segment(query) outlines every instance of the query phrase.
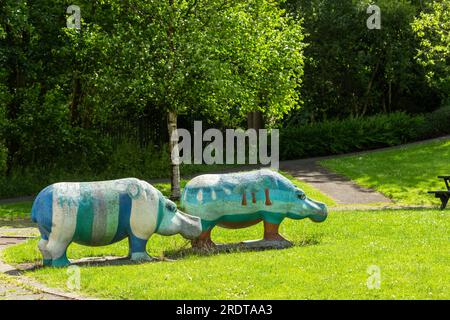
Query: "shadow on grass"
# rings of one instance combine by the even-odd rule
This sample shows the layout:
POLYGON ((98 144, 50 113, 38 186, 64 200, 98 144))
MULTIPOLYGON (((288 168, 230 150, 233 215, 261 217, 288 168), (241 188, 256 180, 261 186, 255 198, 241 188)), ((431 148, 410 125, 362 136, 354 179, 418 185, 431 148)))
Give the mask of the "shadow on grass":
MULTIPOLYGON (((207 257, 222 254, 228 254, 242 252, 253 252, 269 250, 282 250, 294 247, 304 247, 320 244, 320 235, 314 235, 292 243, 288 241, 283 245, 278 244, 273 246, 267 245, 263 246, 247 245, 243 242, 224 244, 219 244, 213 249, 208 250, 202 249, 194 249, 187 244, 179 249, 166 251, 159 257, 154 257, 150 263, 163 262, 173 262, 179 259, 187 258, 192 256, 199 257, 207 257)), ((89 257, 70 261, 72 265, 83 267, 97 267, 114 266, 137 265, 150 262, 141 262, 131 261, 128 257, 110 256, 102 257, 89 257)), ((16 270, 11 270, 4 273, 15 276, 19 275, 23 272, 28 272, 40 269, 45 268, 39 260, 34 262, 24 263, 16 265, 16 270)))
POLYGON ((16 219, 0 218, 0 228, 26 228, 37 227, 36 223, 34 223, 28 218, 20 219, 16 219))
MULTIPOLYGON (((137 265, 149 262, 143 262, 131 261, 128 257, 108 256, 103 257, 90 257, 74 260, 71 261, 71 266, 88 267, 95 267, 116 266, 133 265, 137 265)), ((13 270, 5 272, 7 274, 16 276, 21 274, 23 272, 29 272, 34 271, 45 268, 49 268, 42 265, 42 262, 38 261, 32 263, 24 263, 16 265, 16 270, 13 270)), ((153 262, 171 261, 170 259, 162 258, 155 258, 150 262, 155 263, 153 262)))
POLYGON ((320 242, 320 235, 315 235, 293 242, 288 241, 282 242, 271 242, 262 240, 258 240, 223 244, 217 244, 215 247, 206 249, 200 249, 189 247, 190 248, 185 247, 174 250, 165 251, 164 255, 170 259, 178 259, 193 256, 201 256, 206 257, 221 254, 227 254, 243 252, 251 252, 271 250, 282 250, 294 247, 302 247, 314 245, 318 245, 320 242))

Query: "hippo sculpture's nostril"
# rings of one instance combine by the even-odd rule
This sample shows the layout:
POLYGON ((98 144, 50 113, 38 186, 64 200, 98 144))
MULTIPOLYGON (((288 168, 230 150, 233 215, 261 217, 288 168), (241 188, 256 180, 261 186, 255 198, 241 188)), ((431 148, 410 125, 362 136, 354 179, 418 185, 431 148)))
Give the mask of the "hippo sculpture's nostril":
POLYGON ((327 207, 325 204, 321 203, 316 203, 320 209, 321 210, 317 210, 315 214, 311 215, 311 220, 315 222, 321 222, 325 221, 328 215, 328 212, 327 207))

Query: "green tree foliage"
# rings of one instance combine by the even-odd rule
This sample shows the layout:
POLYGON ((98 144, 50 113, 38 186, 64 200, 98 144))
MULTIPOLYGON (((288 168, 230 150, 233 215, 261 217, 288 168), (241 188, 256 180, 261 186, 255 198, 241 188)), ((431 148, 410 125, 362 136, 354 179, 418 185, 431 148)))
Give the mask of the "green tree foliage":
POLYGON ((301 93, 304 104, 304 108, 290 119, 292 123, 315 121, 329 118, 368 115, 382 112, 386 113, 401 110, 412 112, 420 112, 432 110, 438 106, 433 90, 429 89, 424 78, 424 72, 420 66, 414 63, 417 43, 409 24, 420 9, 420 2, 381 0, 375 2, 381 8, 381 30, 369 30, 365 24, 370 15, 366 11, 371 1, 361 0, 293 0, 287 2, 287 8, 298 19, 303 19, 305 31, 308 35, 305 41, 309 44, 305 51, 306 56, 304 82, 301 93))
POLYGON ((4 31, 0 41, 0 97, 7 121, 2 127, 2 134, 8 148, 8 167, 9 171, 14 167, 30 165, 54 165, 63 164, 66 168, 81 162, 85 141, 80 141, 80 128, 71 126, 68 106, 70 102, 71 74, 70 61, 60 54, 67 45, 62 30, 65 25, 65 9, 68 1, 54 1, 44 0, 36 2, 5 0, 0 7, 0 29, 4 31))
POLYGON ((77 1, 83 19, 80 30, 66 28, 66 8, 73 3, 66 0, 44 0, 37 2, 4 0, 0 9, 0 81, 0 98, 6 110, 7 124, 3 125, 3 134, 9 151, 8 168, 32 165, 63 166, 69 169, 83 165, 89 170, 100 170, 114 147, 99 134, 104 130, 119 132, 129 128, 123 123, 147 114, 171 115, 170 131, 176 128, 177 115, 201 117, 230 126, 238 126, 243 123, 248 112, 258 110, 274 123, 299 105, 299 88, 303 65, 303 34, 301 26, 280 9, 277 1, 267 0, 234 1, 220 0, 169 0, 165 1, 117 0, 77 1))
MULTIPOLYGON (((66 30, 74 50, 72 54, 75 58, 75 75, 80 86, 84 88, 84 106, 89 107, 86 118, 92 121, 106 120, 94 116, 129 112, 129 105, 139 113, 149 106, 169 113, 169 134, 176 129, 177 115, 191 113, 203 114, 213 121, 219 121, 238 127, 249 111, 260 110, 268 119, 277 120, 298 105, 298 90, 303 64, 303 37, 300 25, 285 16, 274 1, 260 0, 230 2, 222 0, 196 1, 108 1, 95 11, 109 12, 109 19, 115 23, 98 22, 99 18, 94 16, 85 18, 86 27, 81 30, 66 30), (107 112, 100 112, 94 108, 102 108, 113 108, 107 112), (95 62, 90 58, 96 56, 95 62)), ((173 166, 174 185, 179 181, 178 167, 173 166)))
POLYGON ((442 0, 438 1, 433 1, 428 5, 427 9, 418 16, 411 25, 420 41, 420 46, 418 50, 417 59, 427 70, 427 77, 432 85, 439 89, 444 98, 450 96, 450 0, 442 0))
MULTIPOLYGON (((15 171, 31 171, 50 179, 50 172, 76 173, 103 178, 149 171, 149 159, 155 158, 155 170, 169 172, 168 156, 161 142, 177 126, 177 119, 185 128, 195 120, 208 121, 208 125, 221 128, 243 126, 248 112, 261 111, 268 126, 297 125, 339 118, 353 118, 391 112, 423 113, 434 110, 450 92, 449 65, 449 1, 393 0, 376 0, 381 9, 381 30, 370 30, 366 27, 368 0, 227 0, 76 0, 46 0, 32 1, 0 0, 0 170, 23 186, 24 181, 15 171), (82 21, 80 30, 66 28, 67 7, 73 4, 80 6, 82 21), (141 144, 132 145, 137 136, 141 144)), ((0 186, 11 186, 10 194, 18 192, 15 185, 4 180, 0 186)), ((435 121, 443 118, 444 110, 429 117, 435 121)), ((177 176, 178 167, 173 165, 172 175, 177 176)), ((323 133, 313 131, 322 139, 323 133)), ((35 190, 30 184, 25 190, 35 190)))
POLYGON ((87 113, 90 121, 107 121, 109 116, 137 112, 149 106, 182 114, 198 112, 206 114, 211 120, 221 121, 229 125, 239 125, 249 111, 258 109, 269 117, 278 119, 298 105, 298 93, 295 89, 299 86, 303 62, 303 37, 301 27, 285 16, 274 1, 259 0, 247 1, 215 1, 101 1, 95 12, 101 12, 105 19, 82 9, 84 21, 82 30, 65 30, 71 45, 69 50, 75 61, 74 68, 79 76, 86 93, 83 97, 85 103, 93 108, 101 108, 103 112, 91 110, 87 113))

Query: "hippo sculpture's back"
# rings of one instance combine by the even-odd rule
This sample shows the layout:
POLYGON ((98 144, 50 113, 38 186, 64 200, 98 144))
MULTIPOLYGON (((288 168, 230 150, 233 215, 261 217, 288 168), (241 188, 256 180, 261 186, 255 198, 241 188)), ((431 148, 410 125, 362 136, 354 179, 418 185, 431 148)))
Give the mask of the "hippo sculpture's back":
POLYGON ((197 237, 202 232, 199 218, 186 215, 177 210, 176 204, 165 198, 162 193, 148 183, 134 178, 127 178, 118 180, 75 183, 58 183, 48 186, 40 192, 33 203, 32 212, 32 221, 37 223, 41 234, 41 239, 38 245, 44 259, 44 265, 64 266, 70 263, 65 254, 67 247, 73 242, 85 245, 98 246, 112 244, 125 238, 129 238, 130 250, 129 257, 133 260, 142 261, 151 260, 146 251, 146 245, 148 240, 153 233, 165 235, 180 234, 189 239, 197 237))
POLYGON ((279 224, 286 218, 298 219, 309 218, 316 222, 324 221, 327 216, 327 209, 325 204, 309 199, 304 192, 279 173, 266 169, 254 171, 225 174, 209 174, 198 176, 189 181, 184 189, 181 200, 181 207, 189 214, 200 218, 203 232, 198 238, 193 241, 193 246, 202 247, 209 247, 214 245, 210 237, 211 229, 217 225, 227 228, 243 228, 264 221, 264 239, 270 241, 286 241, 278 232, 279 224))

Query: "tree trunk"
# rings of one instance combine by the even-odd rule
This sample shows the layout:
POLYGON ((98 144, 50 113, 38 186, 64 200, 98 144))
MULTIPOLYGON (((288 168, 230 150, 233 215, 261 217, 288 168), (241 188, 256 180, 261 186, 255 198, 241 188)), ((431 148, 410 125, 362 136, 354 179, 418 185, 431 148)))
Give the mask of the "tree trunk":
POLYGON ((392 98, 392 82, 390 79, 389 84, 389 92, 388 97, 389 95, 388 100, 388 108, 389 112, 391 110, 392 98))
POLYGON ((169 149, 171 161, 171 192, 170 199, 175 200, 180 200, 180 173, 179 164, 174 161, 172 154, 179 156, 178 144, 177 123, 177 115, 175 112, 169 111, 168 116, 168 122, 169 144, 169 149))
POLYGON ((70 111, 71 123, 72 125, 76 125, 80 124, 80 116, 79 107, 81 100, 82 91, 81 84, 81 80, 80 80, 78 71, 73 72, 72 96, 72 100, 70 106, 70 111))
MULTIPOLYGON (((179 157, 178 143, 177 122, 177 115, 175 112, 168 110, 168 123, 169 143, 169 147, 171 162, 171 192, 170 199, 175 200, 180 200, 180 175, 179 162, 174 161, 179 157), (172 157, 173 154, 176 157, 172 157)), ((169 18, 169 23, 167 33, 169 48, 171 56, 168 60, 172 60, 172 67, 168 79, 173 79, 173 75, 176 69, 175 48, 173 37, 174 29, 172 21, 173 17, 172 15, 174 11, 173 11, 169 18)), ((174 5, 174 0, 169 0, 169 5, 171 8, 171 10, 175 10, 174 5)))
MULTIPOLYGON (((16 55, 9 54, 7 58, 7 65, 11 65, 11 70, 8 75, 7 84, 10 92, 16 92, 20 89, 26 87, 26 73, 22 56, 24 56, 24 48, 28 48, 30 37, 27 31, 22 31, 22 37, 15 36, 10 26, 6 24, 6 37, 7 47, 13 48, 16 47, 20 47, 21 53, 16 55)), ((6 165, 6 175, 10 175, 14 165, 16 154, 20 148, 19 141, 8 135, 6 139, 7 154, 6 165)), ((22 100, 18 94, 14 94, 13 98, 7 106, 6 113, 6 118, 13 121, 16 120, 20 112, 20 107, 22 100)))
POLYGON ((263 120, 262 113, 259 111, 252 111, 247 114, 247 125, 248 129, 254 129, 256 130, 263 129, 263 120))
POLYGON ((364 116, 367 111, 368 106, 370 97, 370 92, 372 88, 373 82, 375 81, 376 75, 378 71, 381 61, 381 56, 378 60, 374 70, 372 74, 372 76, 368 84, 368 85, 365 96, 366 96, 366 98, 361 115, 362 116, 364 116))

